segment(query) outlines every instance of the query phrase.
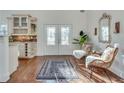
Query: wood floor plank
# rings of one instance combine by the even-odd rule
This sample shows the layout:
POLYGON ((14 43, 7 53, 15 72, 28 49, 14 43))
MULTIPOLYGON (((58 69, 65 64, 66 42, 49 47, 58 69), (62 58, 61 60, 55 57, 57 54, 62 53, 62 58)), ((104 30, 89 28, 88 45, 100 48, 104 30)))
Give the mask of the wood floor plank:
MULTIPOLYGON (((70 60, 70 61, 74 66, 74 67, 78 74, 79 78, 79 79, 68 81, 71 83, 95 83, 95 82, 99 83, 99 82, 101 83, 110 82, 110 81, 106 75, 101 73, 102 72, 94 73, 93 72, 93 76, 94 77, 90 78, 90 72, 91 74, 90 70, 86 69, 84 63, 85 59, 77 60, 72 56, 38 56, 40 57, 35 57, 29 60, 19 60, 19 66, 17 70, 18 71, 15 71, 11 76, 9 81, 8 79, 8 83, 56 83, 56 81, 44 81, 40 80, 42 81, 36 79, 37 76, 40 70, 43 65, 43 63, 49 60, 56 60, 54 61, 61 60, 70 60)), ((111 77, 112 81, 115 83, 119 82, 123 82, 123 79, 122 79, 116 75, 109 71, 108 72, 111 77)))

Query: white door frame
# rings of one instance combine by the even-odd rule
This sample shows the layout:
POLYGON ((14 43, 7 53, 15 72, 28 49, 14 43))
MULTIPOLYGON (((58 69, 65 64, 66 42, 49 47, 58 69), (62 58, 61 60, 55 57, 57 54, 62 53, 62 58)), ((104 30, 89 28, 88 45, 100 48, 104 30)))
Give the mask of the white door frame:
POLYGON ((71 44, 72 40, 72 33, 73 33, 72 29, 72 25, 70 24, 44 24, 43 28, 44 26, 44 33, 43 31, 44 35, 43 34, 44 38, 45 50, 45 55, 72 55, 72 47, 71 49, 72 43, 71 44), (55 45, 48 45, 47 42, 47 27, 55 27, 55 45), (69 32, 68 36, 69 34, 69 39, 68 43, 70 44, 67 45, 62 45, 62 41, 61 38, 62 40, 61 35, 62 37, 61 32, 61 28, 63 27, 68 27, 69 28, 69 32))

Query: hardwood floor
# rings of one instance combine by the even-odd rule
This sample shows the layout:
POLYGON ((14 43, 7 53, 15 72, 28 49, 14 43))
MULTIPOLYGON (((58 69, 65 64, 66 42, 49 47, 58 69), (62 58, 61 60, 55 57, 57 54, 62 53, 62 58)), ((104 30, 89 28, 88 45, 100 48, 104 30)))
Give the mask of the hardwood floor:
MULTIPOLYGON (((39 82, 44 83, 48 83, 57 82, 55 81, 46 80, 44 81, 45 80, 38 81, 36 78, 44 62, 46 62, 48 60, 70 60, 70 61, 74 66, 76 71, 77 71, 79 78, 79 79, 69 81, 69 83, 87 83, 104 82, 112 82, 109 79, 105 74, 106 73, 102 73, 102 71, 101 71, 94 73, 93 74, 91 79, 90 76, 91 74, 90 70, 86 69, 84 63, 84 59, 80 60, 76 60, 73 56, 44 56, 40 57, 34 57, 33 59, 27 60, 19 60, 19 66, 16 72, 14 72, 11 76, 10 80, 8 80, 8 83, 41 83, 39 82)), ((110 77, 114 83, 117 82, 124 82, 124 80, 123 80, 119 77, 111 72, 112 71, 106 71, 109 73, 110 77)))

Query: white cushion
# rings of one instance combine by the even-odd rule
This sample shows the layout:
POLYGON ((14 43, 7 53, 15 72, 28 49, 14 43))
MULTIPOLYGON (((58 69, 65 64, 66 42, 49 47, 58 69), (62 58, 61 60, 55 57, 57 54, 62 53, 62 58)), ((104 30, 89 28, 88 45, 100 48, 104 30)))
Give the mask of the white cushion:
POLYGON ((86 67, 87 68, 89 64, 95 60, 103 60, 99 57, 91 56, 92 55, 86 57, 85 65, 86 67))
POLYGON ((106 61, 110 59, 114 51, 114 48, 109 47, 107 48, 106 48, 101 57, 104 61, 106 61))
POLYGON ((74 50, 73 53, 74 57, 78 58, 79 59, 86 55, 87 53, 83 50, 74 50))

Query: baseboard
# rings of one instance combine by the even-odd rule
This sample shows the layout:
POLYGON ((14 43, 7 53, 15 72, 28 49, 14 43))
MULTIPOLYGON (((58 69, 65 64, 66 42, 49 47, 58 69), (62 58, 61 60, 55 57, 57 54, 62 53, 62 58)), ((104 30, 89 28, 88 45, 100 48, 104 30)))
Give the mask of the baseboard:
POLYGON ((0 82, 6 82, 10 79, 9 75, 5 74, 7 75, 4 75, 0 76, 0 82))
POLYGON ((122 72, 119 68, 113 67, 115 68, 111 68, 111 71, 120 77, 124 79, 124 72, 122 72))

